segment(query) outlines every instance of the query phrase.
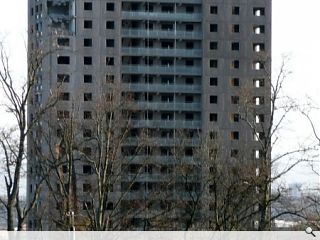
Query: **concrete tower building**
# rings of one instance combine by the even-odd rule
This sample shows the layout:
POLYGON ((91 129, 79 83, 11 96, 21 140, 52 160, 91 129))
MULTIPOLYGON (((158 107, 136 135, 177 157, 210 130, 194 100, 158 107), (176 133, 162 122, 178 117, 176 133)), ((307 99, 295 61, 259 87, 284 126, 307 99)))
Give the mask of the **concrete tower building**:
MULTIPOLYGON (((57 133, 52 139, 59 139, 60 121, 74 117, 81 126, 82 136, 78 139, 86 139, 94 134, 97 102, 111 84, 116 85, 118 95, 113 102, 129 95, 134 109, 130 116, 130 130, 125 141, 121 143, 121 155, 134 156, 134 161, 122 162, 122 169, 126 166, 127 178, 123 177, 115 187, 107 203, 109 211, 119 205, 118 217, 126 206, 132 208, 153 198, 149 193, 160 186, 176 168, 178 158, 184 159, 184 165, 198 165, 196 153, 203 138, 218 139, 224 150, 221 158, 231 158, 248 149, 252 158, 259 158, 259 151, 252 132, 241 119, 239 110, 246 89, 258 109, 257 122, 266 120, 270 113, 270 68, 271 44, 271 0, 28 0, 29 22, 29 51, 34 52, 40 49, 47 53, 37 76, 38 82, 29 106, 29 118, 51 97, 53 89, 59 87, 59 101, 50 114, 46 126, 52 126, 57 133), (151 142, 144 143, 145 152, 132 150, 137 147, 138 138, 143 133, 151 142), (139 173, 134 182, 129 182, 129 176, 139 173), (119 196, 126 191, 119 201, 111 200, 119 196)), ((113 219, 114 229, 184 229, 182 209, 172 211, 168 217, 170 226, 158 225, 153 214, 144 210, 134 215, 123 216, 118 226, 113 219)), ((77 173, 78 209, 77 215, 83 215, 96 206, 86 198, 96 183, 90 181, 91 170, 87 162, 79 160, 81 153, 78 157, 73 171, 77 173)), ((58 211, 61 206, 53 201, 50 207, 45 205, 53 196, 48 191, 42 193, 35 209, 30 216, 28 222, 29 229, 56 229, 63 226, 49 219, 50 210, 54 209, 58 211)), ((172 194, 155 196, 152 203, 158 213, 191 189, 196 191, 202 187, 202 176, 186 184, 181 180, 176 180, 168 187, 172 194)), ((51 146, 43 141, 44 134, 36 141, 30 141, 37 133, 29 135, 28 160, 28 193, 30 199, 38 180, 36 167, 39 157, 35 149, 48 153, 51 146), (41 149, 35 148, 38 143, 41 149)), ((210 209, 205 202, 195 218, 203 225, 202 214, 210 209)), ((80 147, 91 156, 97 151, 94 143, 80 147)), ((194 174, 198 176, 205 175, 204 166, 200 166, 201 171, 194 174)), ((69 208, 65 215, 72 215, 75 210, 69 208)), ((61 166, 63 172, 68 172, 68 166, 61 166)))

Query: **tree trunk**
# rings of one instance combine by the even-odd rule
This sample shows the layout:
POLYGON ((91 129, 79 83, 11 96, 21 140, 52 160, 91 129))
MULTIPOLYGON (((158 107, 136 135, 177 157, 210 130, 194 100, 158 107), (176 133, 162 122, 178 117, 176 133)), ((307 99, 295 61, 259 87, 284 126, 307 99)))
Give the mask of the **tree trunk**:
POLYGON ((17 229, 18 231, 22 231, 23 229, 24 220, 19 220, 18 222, 17 229))
POLYGON ((7 210, 7 231, 14 231, 14 222, 13 209, 14 211, 13 203, 8 203, 7 210))

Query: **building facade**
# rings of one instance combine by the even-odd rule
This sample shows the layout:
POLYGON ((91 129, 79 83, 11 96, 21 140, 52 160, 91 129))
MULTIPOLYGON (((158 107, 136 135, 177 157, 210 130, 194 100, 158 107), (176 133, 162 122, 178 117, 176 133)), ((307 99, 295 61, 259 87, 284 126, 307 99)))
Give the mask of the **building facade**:
MULTIPOLYGON (((256 134, 241 119, 242 102, 245 96, 251 99, 255 109, 259 109, 254 117, 256 123, 264 122, 270 114, 271 4, 271 0, 67 0, 29 0, 29 51, 34 52, 40 49, 47 51, 37 77, 37 85, 29 105, 30 118, 52 95, 53 89, 59 88, 59 101, 52 111, 46 126, 53 126, 58 142, 61 131, 59 121, 74 118, 79 125, 80 140, 90 137, 96 130, 96 115, 97 101, 111 85, 117 86, 112 90, 119 94, 111 100, 121 102, 120 98, 130 99, 131 107, 125 107, 130 113, 130 128, 119 149, 122 159, 120 168, 126 173, 114 187, 107 203, 109 211, 122 204, 116 214, 127 221, 118 224, 113 220, 114 229, 185 229, 188 224, 180 220, 186 218, 184 209, 194 206, 187 195, 204 187, 203 180, 206 171, 195 153, 201 148, 203 139, 218 140, 223 149, 222 158, 234 158, 246 149, 253 158, 259 158, 259 150, 255 141, 256 134), (178 177, 168 182, 168 174, 177 173, 177 161, 182 162, 184 178, 188 167, 197 170, 191 173, 193 180, 178 177), (160 223, 157 217, 162 210, 172 208, 170 202, 179 203, 180 208, 170 211, 168 225, 160 223), (123 208, 140 209, 142 201, 145 207, 140 211, 123 216, 123 208), (155 194, 155 189, 159 190, 166 181, 168 194, 155 194), (153 211, 145 211, 148 204, 153 206, 153 211), (134 160, 124 161, 134 155, 134 160)), ((67 209, 65 216, 72 214, 82 215, 96 207, 93 202, 86 200, 94 184, 87 175, 91 171, 88 162, 77 161, 73 167, 77 177, 76 188, 82 192, 77 198, 79 210, 67 209)), ((35 139, 36 133, 29 137, 28 190, 30 199, 38 181, 36 167, 39 157, 34 149, 37 144, 41 146, 40 152, 50 152, 51 145, 35 139)), ((45 203, 49 190, 41 195, 34 211, 30 216, 28 224, 29 229, 56 229, 59 224, 50 222, 46 216, 50 212, 45 203), (41 215, 41 221, 37 213, 42 209, 46 209, 41 215)), ((195 222, 203 224, 202 215, 209 210, 209 204, 203 203, 194 215, 195 222)), ((82 152, 75 155, 86 153, 91 156, 98 152, 93 142, 86 146, 81 146, 82 152)), ((68 173, 69 165, 62 172, 68 173)), ((57 208, 53 202, 52 208, 57 208)))

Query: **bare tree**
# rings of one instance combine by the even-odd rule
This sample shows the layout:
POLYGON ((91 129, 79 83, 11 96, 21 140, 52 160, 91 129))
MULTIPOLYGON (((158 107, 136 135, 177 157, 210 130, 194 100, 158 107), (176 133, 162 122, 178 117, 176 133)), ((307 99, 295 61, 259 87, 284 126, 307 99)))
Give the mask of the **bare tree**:
POLYGON ((271 206, 280 199, 283 189, 281 186, 277 187, 275 192, 271 195, 271 186, 275 187, 279 179, 283 177, 295 167, 302 162, 308 161, 310 156, 309 153, 314 150, 314 146, 305 146, 301 145, 297 148, 271 155, 271 150, 280 145, 279 140, 282 137, 281 132, 289 117, 289 114, 298 110, 298 104, 292 99, 284 95, 283 88, 284 83, 290 72, 286 70, 286 58, 284 58, 277 75, 272 81, 270 78, 271 74, 266 71, 266 76, 263 83, 271 87, 271 91, 270 95, 263 92, 262 97, 254 95, 250 87, 246 86, 241 97, 241 103, 239 107, 239 112, 241 120, 245 122, 248 128, 252 131, 253 137, 256 143, 256 147, 253 151, 253 156, 256 160, 256 170, 253 175, 248 175, 247 183, 256 187, 256 194, 253 194, 254 198, 253 203, 255 206, 253 213, 257 218, 257 229, 262 230, 267 230, 271 229, 271 224, 274 219, 285 214, 298 214, 297 210, 277 212, 274 216, 271 212, 271 206), (276 169, 278 165, 284 166, 276 169))
MULTIPOLYGON (((298 104, 283 93, 283 85, 289 73, 285 68, 286 64, 285 58, 275 79, 271 82, 270 74, 266 71, 264 76, 258 79, 259 83, 253 82, 255 84, 244 86, 241 90, 238 113, 240 121, 247 130, 252 132, 252 138, 248 139, 249 144, 244 143, 235 151, 231 151, 230 157, 230 149, 223 147, 227 144, 219 139, 219 129, 213 134, 202 138, 193 169, 201 168, 199 184, 196 192, 192 186, 192 175, 186 165, 180 164, 180 174, 189 188, 184 189, 189 194, 189 198, 180 202, 180 207, 188 210, 185 215, 185 222, 186 230, 202 228, 216 230, 246 230, 251 229, 270 230, 273 220, 283 215, 289 214, 302 217, 307 205, 283 204, 283 197, 285 190, 277 181, 282 178, 296 166, 303 162, 309 161, 314 147, 300 145, 295 149, 271 155, 271 150, 280 144, 281 133, 282 129, 287 122, 290 114, 298 110, 298 104), (194 217, 200 210, 202 214, 202 223, 194 217), (263 85, 268 91, 271 87, 271 93, 265 91, 263 85), (256 91, 256 85, 262 89, 256 91), (271 194, 271 185, 275 189, 271 194), (271 207, 278 208, 271 212, 271 207)), ((177 159, 184 157, 184 147, 182 151, 177 151, 177 159)))
POLYGON ((37 75, 45 54, 39 51, 36 51, 29 55, 29 61, 27 81, 19 85, 19 79, 15 79, 12 75, 10 63, 3 44, 1 42, 0 47, 0 82, 2 87, 2 91, 4 95, 4 101, 3 105, 6 111, 13 120, 13 126, 9 127, 3 127, 0 131, 0 147, 3 155, 4 171, 4 176, 6 191, 6 198, 0 200, 5 207, 7 212, 7 229, 10 231, 14 230, 15 223, 14 214, 16 210, 17 216, 17 229, 21 230, 27 216, 34 205, 40 190, 40 184, 35 190, 30 202, 27 205, 21 206, 21 196, 19 190, 24 187, 21 184, 21 179, 24 174, 24 170, 26 158, 26 142, 27 136, 33 130, 41 116, 50 108, 55 104, 54 98, 50 98, 49 101, 40 108, 27 124, 27 106, 28 102, 33 96, 33 92, 37 83, 37 75))
MULTIPOLYGON (((80 97, 76 96, 66 108, 65 103, 58 103, 49 116, 42 132, 43 140, 49 148, 45 151, 41 149, 37 153, 43 161, 37 163, 46 182, 46 193, 48 201, 58 207, 47 209, 50 213, 49 223, 61 229, 70 229, 74 227, 78 230, 105 230, 122 229, 126 217, 133 216, 142 211, 142 208, 124 206, 127 198, 133 186, 138 183, 138 177, 145 167, 146 158, 137 156, 145 151, 148 140, 142 128, 138 134, 133 130, 132 114, 136 111, 130 95, 125 94, 121 95, 121 88, 114 83, 104 82, 100 92, 89 101, 95 106, 84 112, 80 97)), ((40 219, 40 215, 35 217, 40 219)))

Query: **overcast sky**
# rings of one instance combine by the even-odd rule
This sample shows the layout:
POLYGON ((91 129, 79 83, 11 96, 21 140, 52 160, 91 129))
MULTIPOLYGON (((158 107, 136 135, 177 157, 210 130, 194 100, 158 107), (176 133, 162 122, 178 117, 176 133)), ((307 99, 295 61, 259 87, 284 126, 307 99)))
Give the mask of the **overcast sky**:
MULTIPOLYGON (((292 72, 285 85, 287 94, 303 101, 310 95, 316 103, 320 103, 320 81, 319 77, 320 63, 320 29, 319 25, 320 21, 320 14, 318 13, 320 8, 320 0, 275 0, 273 3, 273 12, 272 47, 273 69, 275 74, 283 53, 289 55, 291 60, 288 66, 292 72)), ((9 48, 9 52, 12 63, 11 65, 16 75, 22 77, 26 69, 26 54, 24 42, 26 41, 27 23, 27 0, 1 0, 0 5, 0 40, 3 40, 9 48)), ((308 125, 303 119, 294 119, 290 119, 294 127, 294 132, 291 128, 288 132, 288 141, 287 145, 294 145, 298 135, 301 140, 310 136, 306 132, 308 125)), ((287 178, 289 182, 293 182, 297 181, 318 183, 320 179, 311 175, 309 171, 299 168, 287 178)), ((314 114, 313 117, 319 119, 320 115, 314 114)))

